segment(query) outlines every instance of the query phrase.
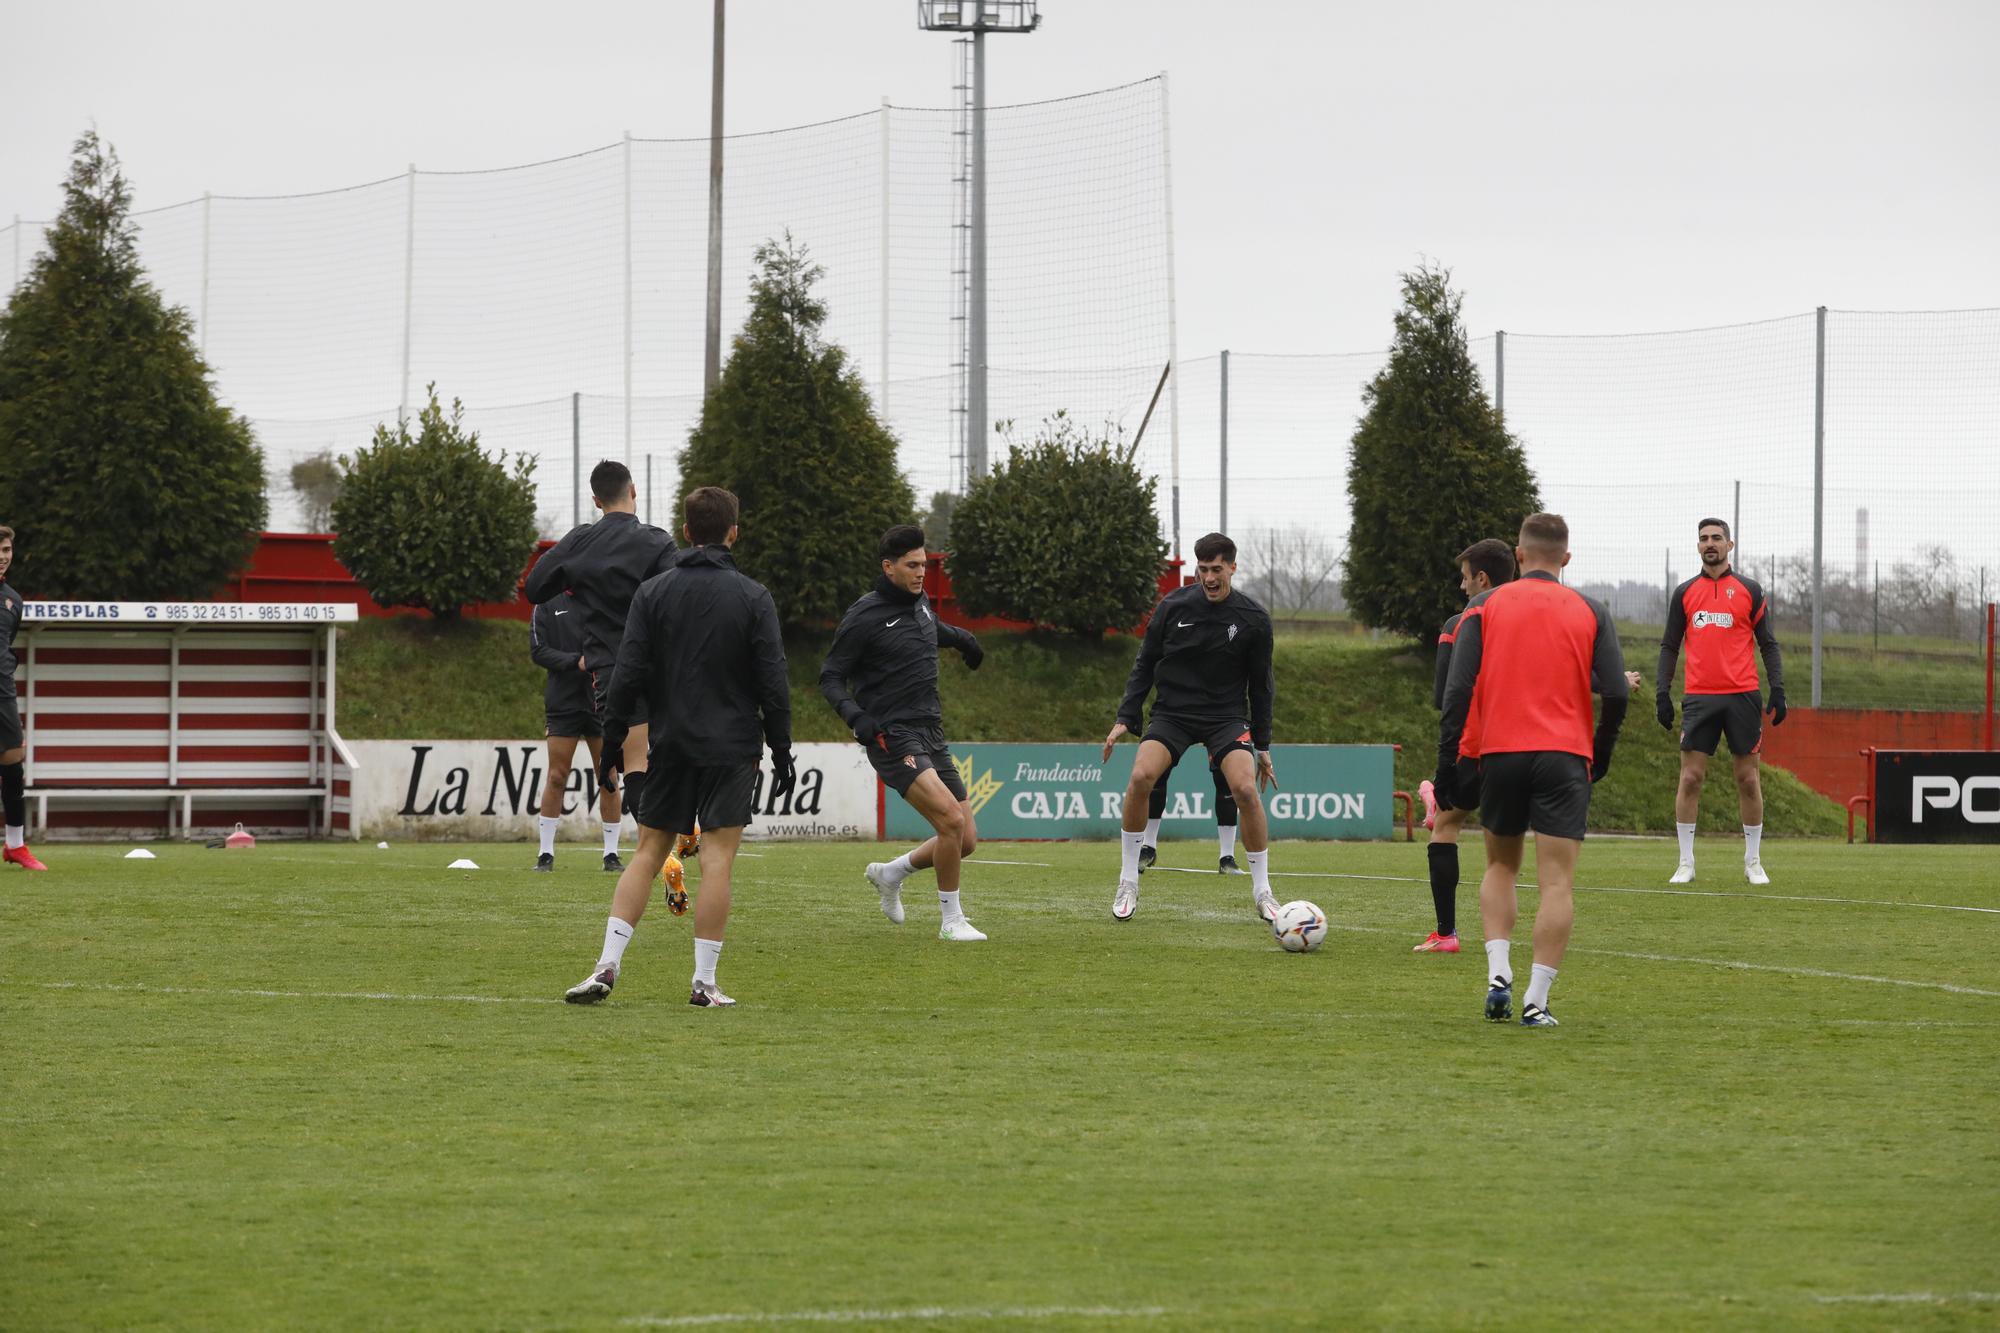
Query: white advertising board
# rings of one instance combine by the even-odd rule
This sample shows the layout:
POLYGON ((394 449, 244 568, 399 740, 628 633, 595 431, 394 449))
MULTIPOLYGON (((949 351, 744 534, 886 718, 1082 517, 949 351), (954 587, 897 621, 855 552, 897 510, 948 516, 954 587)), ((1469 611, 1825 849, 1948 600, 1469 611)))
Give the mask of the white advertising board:
POLYGON ((313 603, 54 601, 26 600, 23 604, 23 622, 47 624, 81 624, 170 625, 219 623, 240 626, 352 623, 358 619, 358 606, 348 603, 313 603))
MULTIPOLYGON (((354 816, 363 839, 471 840, 492 841, 535 838, 547 758, 544 740, 468 741, 349 741, 357 763, 352 790, 354 816)), ((756 791, 756 810, 746 836, 753 840, 806 839, 873 839, 876 834, 876 779, 863 751, 855 744, 812 743, 797 745, 798 783, 792 794, 773 798, 768 754, 764 758, 756 791)), ((592 840, 598 828, 598 786, 585 748, 579 744, 576 764, 564 789, 563 840, 592 840)))

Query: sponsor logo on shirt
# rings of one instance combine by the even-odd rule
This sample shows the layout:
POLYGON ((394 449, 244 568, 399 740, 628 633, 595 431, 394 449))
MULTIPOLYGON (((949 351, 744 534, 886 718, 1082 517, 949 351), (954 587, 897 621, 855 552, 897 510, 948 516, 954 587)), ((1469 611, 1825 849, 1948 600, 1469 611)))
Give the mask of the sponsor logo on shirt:
POLYGON ((1236 623, 1232 623, 1228 626, 1227 639, 1231 642, 1237 636, 1239 627, 1236 623))
POLYGON ((1692 622, 1692 628, 1699 629, 1708 626, 1731 628, 1734 624, 1733 612, 1714 612, 1703 610, 1695 613, 1692 622))

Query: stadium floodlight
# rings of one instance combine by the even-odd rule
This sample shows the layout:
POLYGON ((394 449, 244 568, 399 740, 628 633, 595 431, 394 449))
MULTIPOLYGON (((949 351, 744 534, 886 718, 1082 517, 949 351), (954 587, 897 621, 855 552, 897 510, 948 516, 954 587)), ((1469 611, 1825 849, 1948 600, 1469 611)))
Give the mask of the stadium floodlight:
POLYGON ((968 34, 971 49, 969 149, 968 171, 970 194, 967 210, 969 245, 964 357, 966 372, 963 414, 964 481, 968 484, 986 473, 986 437, 991 425, 987 409, 984 35, 988 33, 1031 33, 1039 27, 1038 0, 918 0, 918 16, 921 29, 968 34))

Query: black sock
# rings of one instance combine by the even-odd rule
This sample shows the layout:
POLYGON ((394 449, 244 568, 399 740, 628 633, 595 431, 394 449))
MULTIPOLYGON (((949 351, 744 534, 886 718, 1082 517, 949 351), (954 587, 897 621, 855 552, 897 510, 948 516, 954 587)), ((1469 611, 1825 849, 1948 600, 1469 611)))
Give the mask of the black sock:
POLYGON ((0 766, 0 806, 4 806, 5 825, 12 827, 25 827, 26 815, 24 764, 19 762, 0 766))
POLYGON ((1455 903, 1459 874, 1458 846, 1454 843, 1433 842, 1428 844, 1428 857, 1430 881, 1437 921, 1437 932, 1442 935, 1455 935, 1455 903))
POLYGON ((639 822, 641 800, 647 775, 645 770, 623 773, 623 785, 621 793, 621 810, 632 817, 635 823, 639 822))
POLYGON ((1163 774, 1155 784, 1149 796, 1148 819, 1159 819, 1163 818, 1167 802, 1167 792, 1168 774, 1163 774))

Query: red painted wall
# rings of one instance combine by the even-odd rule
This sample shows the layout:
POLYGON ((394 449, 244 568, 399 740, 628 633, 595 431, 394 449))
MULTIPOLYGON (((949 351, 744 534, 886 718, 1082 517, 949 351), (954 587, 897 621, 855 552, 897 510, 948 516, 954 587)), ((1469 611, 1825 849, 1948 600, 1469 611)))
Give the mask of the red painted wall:
POLYGON ((1789 770, 1820 793, 1842 802, 1866 792, 1866 771, 1861 752, 1869 748, 1966 750, 1982 748, 1982 714, 1882 710, 1792 709, 1782 727, 1764 726, 1762 754, 1767 762, 1789 770))

